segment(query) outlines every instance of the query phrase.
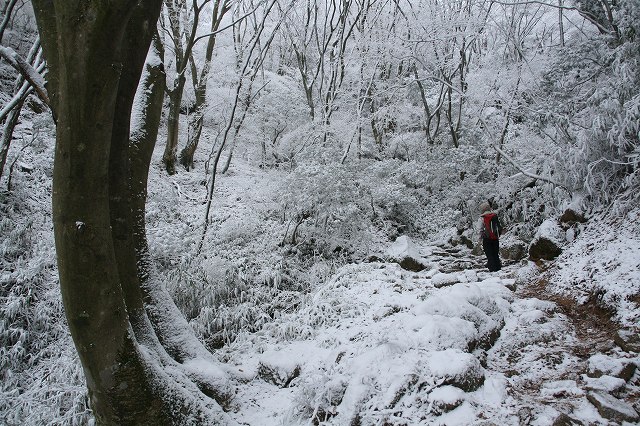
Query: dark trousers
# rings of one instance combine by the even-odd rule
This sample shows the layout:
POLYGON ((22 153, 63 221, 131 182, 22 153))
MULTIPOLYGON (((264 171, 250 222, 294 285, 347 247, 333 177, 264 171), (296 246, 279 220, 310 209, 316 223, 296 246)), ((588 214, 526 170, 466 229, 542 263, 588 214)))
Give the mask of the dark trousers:
POLYGON ((483 248, 487 258, 487 263, 486 265, 490 272, 498 271, 502 268, 501 262, 499 256, 499 240, 492 240, 487 238, 483 238, 483 248))

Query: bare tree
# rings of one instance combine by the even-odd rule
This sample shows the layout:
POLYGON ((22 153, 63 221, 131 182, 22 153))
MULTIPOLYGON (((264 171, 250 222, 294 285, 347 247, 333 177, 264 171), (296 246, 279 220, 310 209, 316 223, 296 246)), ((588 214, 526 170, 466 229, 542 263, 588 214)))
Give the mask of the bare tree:
POLYGON ((196 41, 196 33, 200 20, 201 14, 204 8, 211 0, 203 0, 199 5, 197 0, 188 3, 188 0, 167 0, 165 4, 166 16, 169 28, 165 30, 172 42, 172 47, 175 58, 175 76, 173 84, 167 84, 167 89, 170 104, 167 119, 167 138, 163 158, 163 162, 166 170, 170 175, 176 172, 175 166, 177 155, 181 106, 186 82, 186 75, 196 41), (191 23, 185 22, 190 14, 191 23))
POLYGON ((246 50, 237 50, 237 62, 239 66, 239 73, 235 93, 234 102, 231 109, 231 113, 221 137, 221 142, 217 149, 213 145, 209 161, 212 161, 211 177, 208 186, 208 194, 202 235, 197 249, 199 253, 202 249, 209 225, 209 218, 215 186, 219 162, 223 151, 228 142, 232 137, 230 133, 234 132, 233 139, 237 136, 250 104, 252 87, 269 48, 282 22, 278 22, 265 42, 262 42, 262 37, 266 27, 266 21, 278 0, 273 0, 263 6, 262 16, 254 21, 253 30, 246 42, 240 41, 242 45, 246 44, 246 50), (241 102, 244 85, 248 85, 245 102, 241 102), (235 120, 239 108, 242 110, 239 122, 235 120))
POLYGON ((231 4, 230 0, 215 0, 213 7, 210 30, 210 34, 208 38, 204 62, 199 74, 192 52, 190 59, 192 80, 195 96, 195 101, 189 119, 189 127, 188 140, 185 146, 180 153, 180 163, 188 170, 193 167, 193 158, 199 142, 202 131, 204 116, 206 105, 206 94, 214 48, 216 43, 216 36, 223 18, 231 9, 231 4))

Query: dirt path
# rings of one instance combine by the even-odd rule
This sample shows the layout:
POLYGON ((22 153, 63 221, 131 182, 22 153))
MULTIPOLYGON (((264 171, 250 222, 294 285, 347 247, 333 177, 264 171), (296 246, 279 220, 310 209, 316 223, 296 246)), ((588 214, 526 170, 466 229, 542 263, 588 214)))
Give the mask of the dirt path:
POLYGON ((585 303, 579 304, 572 298, 549 291, 546 279, 542 278, 517 291, 519 297, 528 298, 535 297, 555 303, 571 322, 573 331, 577 339, 577 346, 572 348, 572 352, 579 357, 586 358, 594 353, 611 351, 614 347, 614 337, 621 326, 611 319, 613 313, 599 306, 598 302, 592 298, 585 303))

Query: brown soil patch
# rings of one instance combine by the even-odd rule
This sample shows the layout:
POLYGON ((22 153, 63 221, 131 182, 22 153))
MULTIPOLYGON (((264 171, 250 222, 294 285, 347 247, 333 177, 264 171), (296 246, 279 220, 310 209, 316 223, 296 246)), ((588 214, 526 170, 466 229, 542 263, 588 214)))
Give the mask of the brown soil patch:
POLYGON ((580 340, 580 345, 573 348, 574 355, 584 359, 598 352, 607 352, 614 346, 613 339, 620 327, 612 318, 614 313, 602 305, 596 294, 585 303, 580 304, 574 299, 565 295, 555 294, 547 289, 548 280, 543 278, 517 292, 523 297, 533 297, 554 302, 559 308, 561 312, 569 318, 575 330, 576 336, 580 340))

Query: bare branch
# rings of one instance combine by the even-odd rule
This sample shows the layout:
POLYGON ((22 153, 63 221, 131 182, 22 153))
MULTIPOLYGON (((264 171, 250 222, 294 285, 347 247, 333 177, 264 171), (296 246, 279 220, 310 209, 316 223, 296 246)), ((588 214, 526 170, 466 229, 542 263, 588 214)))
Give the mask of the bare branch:
POLYGON ((500 155, 503 157, 525 176, 553 184, 553 185, 563 189, 570 194, 572 191, 564 185, 550 178, 548 178, 532 173, 528 172, 514 160, 506 153, 501 149, 494 144, 491 144, 492 148, 500 155))
POLYGON ((47 106, 51 107, 51 103, 45 85, 45 81, 41 74, 37 71, 12 49, 4 46, 0 46, 0 57, 2 57, 24 77, 33 87, 40 98, 47 106))
POLYGON ((226 26, 222 28, 212 32, 196 37, 193 42, 194 45, 200 40, 204 38, 210 37, 222 32, 236 25, 254 13, 255 13, 259 6, 256 7, 244 15, 233 21, 233 22, 226 26))

